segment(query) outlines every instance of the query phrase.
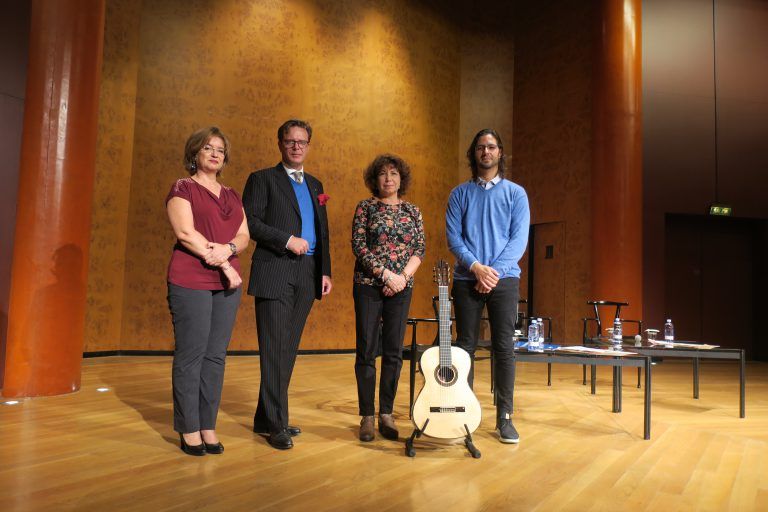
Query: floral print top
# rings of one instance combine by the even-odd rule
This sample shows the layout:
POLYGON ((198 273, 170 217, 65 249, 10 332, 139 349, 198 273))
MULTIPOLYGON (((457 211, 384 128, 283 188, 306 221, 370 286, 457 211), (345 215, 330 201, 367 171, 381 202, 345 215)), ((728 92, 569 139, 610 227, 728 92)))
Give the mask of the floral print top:
MULTIPOLYGON (((416 256, 423 260, 425 255, 425 238, 421 210, 414 204, 404 201, 396 205, 389 205, 381 202, 374 198, 369 198, 358 203, 353 220, 352 231, 352 249, 356 259, 354 274, 354 283, 375 286, 384 285, 379 277, 385 268, 400 275, 412 256, 416 256)), ((413 287, 413 278, 408 283, 408 287, 413 287)))

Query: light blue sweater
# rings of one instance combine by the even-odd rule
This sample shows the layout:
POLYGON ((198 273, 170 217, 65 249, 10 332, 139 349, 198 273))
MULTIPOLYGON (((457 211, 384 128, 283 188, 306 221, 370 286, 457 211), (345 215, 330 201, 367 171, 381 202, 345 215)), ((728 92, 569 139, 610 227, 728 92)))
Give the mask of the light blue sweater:
POLYGON ((476 261, 492 267, 498 272, 500 278, 513 277, 520 277, 521 270, 518 263, 527 246, 530 220, 530 215, 527 194, 521 186, 503 178, 499 183, 487 190, 471 180, 456 187, 450 194, 446 216, 446 227, 448 247, 457 259, 454 280, 476 280, 468 268, 476 261))

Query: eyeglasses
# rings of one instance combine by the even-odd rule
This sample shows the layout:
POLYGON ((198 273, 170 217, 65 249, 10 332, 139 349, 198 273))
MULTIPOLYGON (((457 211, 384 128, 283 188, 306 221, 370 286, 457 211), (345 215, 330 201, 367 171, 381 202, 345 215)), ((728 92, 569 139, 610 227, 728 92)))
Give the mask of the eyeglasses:
POLYGON ((201 151, 209 154, 211 153, 218 154, 222 156, 226 156, 226 150, 223 148, 214 147, 209 145, 206 145, 201 148, 201 151))
POLYGON ((285 139, 281 141, 281 142, 284 147, 287 148, 297 147, 301 149, 305 149, 308 145, 310 141, 304 140, 285 139))
POLYGON ((475 151, 481 153, 485 151, 486 150, 489 152, 493 152, 499 149, 499 146, 494 144, 491 144, 487 145, 476 145, 475 147, 475 151))

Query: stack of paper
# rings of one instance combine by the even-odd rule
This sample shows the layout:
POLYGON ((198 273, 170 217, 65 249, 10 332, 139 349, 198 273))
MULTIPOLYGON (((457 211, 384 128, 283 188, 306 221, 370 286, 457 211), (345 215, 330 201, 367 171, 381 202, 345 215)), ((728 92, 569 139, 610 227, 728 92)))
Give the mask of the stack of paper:
POLYGON ((670 348, 688 348, 708 350, 720 347, 718 345, 702 344, 698 343, 682 342, 671 342, 663 340, 648 340, 650 344, 655 345, 659 345, 670 348))
POLYGON ((557 349, 559 351, 592 354, 597 355, 618 356, 637 355, 636 353, 619 350, 609 349, 603 349, 576 345, 572 346, 562 346, 557 349))

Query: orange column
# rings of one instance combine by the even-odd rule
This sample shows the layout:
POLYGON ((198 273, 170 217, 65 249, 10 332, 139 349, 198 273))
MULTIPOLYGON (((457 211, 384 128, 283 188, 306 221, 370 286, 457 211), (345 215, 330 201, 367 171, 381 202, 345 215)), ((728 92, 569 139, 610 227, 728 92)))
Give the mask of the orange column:
POLYGON ((628 301, 631 307, 621 313, 624 318, 642 319, 642 183, 641 54, 641 0, 601 0, 598 14, 599 30, 595 46, 593 110, 593 158, 591 207, 592 211, 592 245, 591 292, 594 299, 628 301))
POLYGON ((30 41, 18 199, 10 293, 7 346, 3 395, 7 397, 36 396, 66 393, 79 390, 86 300, 86 275, 89 245, 98 112, 98 98, 102 53, 105 5, 104 0, 32 0, 30 41))

